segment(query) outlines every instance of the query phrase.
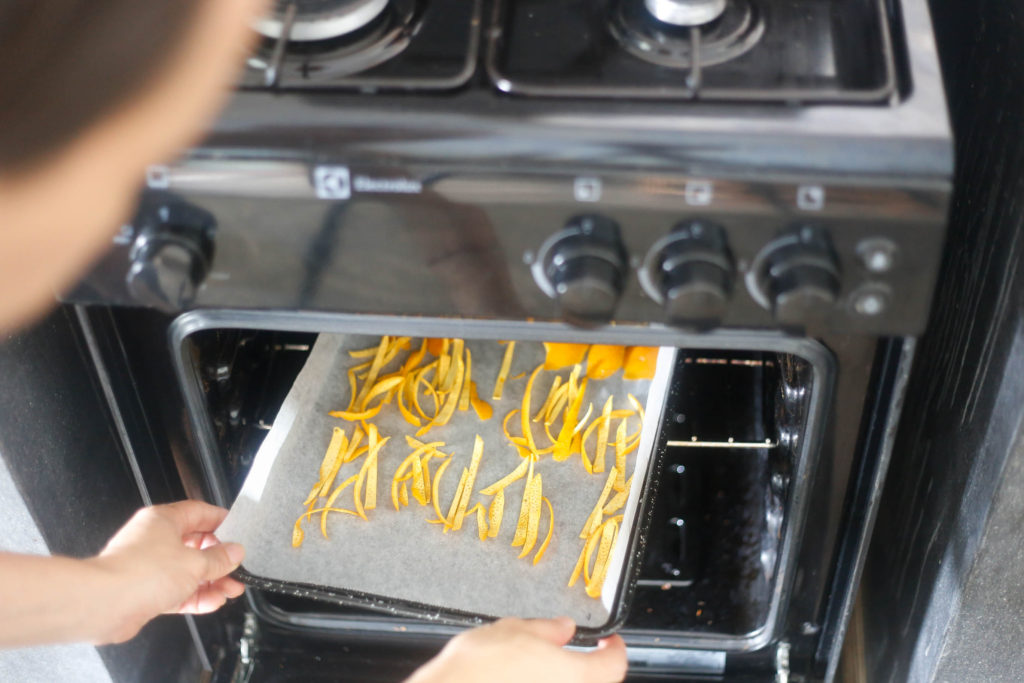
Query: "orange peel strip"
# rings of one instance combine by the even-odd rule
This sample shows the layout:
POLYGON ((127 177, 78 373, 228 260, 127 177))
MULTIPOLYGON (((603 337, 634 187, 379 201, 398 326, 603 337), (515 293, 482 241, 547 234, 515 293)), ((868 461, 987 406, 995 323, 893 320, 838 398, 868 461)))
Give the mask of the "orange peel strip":
POLYGON ((440 391, 443 391, 443 384, 448 374, 451 362, 450 350, 451 342, 448 338, 442 341, 442 352, 438 356, 438 363, 434 381, 434 387, 440 391))
POLYGON ((411 385, 410 379, 407 375, 402 386, 399 390, 397 404, 401 415, 409 424, 415 427, 421 427, 422 423, 419 418, 414 415, 406 406, 405 397, 407 394, 407 387, 411 385))
POLYGON ((658 354, 658 347, 628 346, 625 351, 623 367, 623 378, 628 381, 639 380, 652 380, 655 373, 658 354))
POLYGON ((546 354, 545 365, 545 370, 559 370, 563 368, 582 363, 589 347, 587 344, 565 343, 553 343, 545 342, 544 345, 546 354))
POLYGON ((528 465, 527 476, 520 505, 520 511, 514 536, 512 543, 512 547, 519 547, 525 542, 529 518, 529 494, 534 474, 533 469, 533 459, 532 455, 527 459, 528 465))
POLYGON ((358 406, 363 406, 366 396, 376 381, 379 373, 384 364, 384 357, 391 339, 387 336, 383 336, 377 349, 362 387, 353 405, 358 406))
POLYGON ((516 468, 510 473, 497 482, 479 491, 483 495, 495 495, 514 482, 521 478, 527 473, 530 462, 530 458, 524 458, 516 468))
POLYGON ((408 486, 407 482, 402 482, 401 486, 399 490, 399 499, 400 503, 404 506, 409 506, 409 497, 408 486))
POLYGON ((300 516, 300 519, 304 518, 308 520, 318 511, 322 512, 320 525, 322 534, 327 538, 326 527, 327 508, 331 508, 342 491, 358 479, 358 475, 352 475, 334 490, 328 498, 326 504, 318 510, 314 510, 312 506, 307 512, 300 516))
POLYGON ((422 505, 426 505, 428 502, 426 484, 425 486, 421 459, 417 456, 413 456, 411 461, 412 463, 412 473, 413 471, 411 494, 414 499, 422 505))
POLYGON ((582 573, 584 562, 586 556, 587 544, 585 543, 583 548, 582 548, 576 564, 569 580, 568 587, 572 587, 579 578, 582 573))
POLYGON ((587 355, 587 377, 598 380, 603 380, 615 374, 623 365, 625 354, 625 347, 618 345, 606 345, 594 344, 590 348, 587 355))
POLYGON ((488 535, 487 514, 482 504, 478 503, 466 512, 471 515, 474 509, 476 513, 478 536, 480 541, 485 541, 488 535))
POLYGON ((464 340, 460 338, 454 340, 452 344, 450 353, 451 361, 449 364, 448 371, 443 380, 442 391, 455 393, 457 400, 461 395, 461 379, 457 372, 460 363, 464 374, 465 362, 463 358, 464 344, 464 340))
POLYGON ((484 443, 481 437, 477 435, 474 442, 474 447, 468 472, 464 488, 454 521, 454 530, 459 530, 463 523, 468 503, 473 494, 473 490, 483 452, 484 443))
POLYGON ((629 393, 627 397, 629 401, 636 411, 642 424, 644 418, 644 408, 640 402, 633 394, 629 393))
POLYGON ((469 473, 467 468, 464 467, 447 515, 444 518, 446 527, 445 532, 454 525, 455 517, 461 501, 465 491, 465 484, 469 473))
POLYGON ((395 480, 392 480, 391 489, 391 498, 396 511, 400 510, 400 506, 398 497, 399 481, 395 480))
POLYGON ((469 382, 470 390, 470 401, 473 408, 480 420, 487 420, 491 418, 493 414, 493 409, 490 404, 479 397, 476 383, 472 381, 469 382))
POLYGON ((506 346, 502 361, 496 381, 494 390, 492 396, 492 400, 500 400, 502 397, 505 383, 506 383, 511 366, 515 347, 515 341, 508 341, 506 346))
POLYGON ((616 464, 615 468, 616 474, 616 478, 614 486, 617 492, 625 490, 625 479, 624 475, 626 450, 625 442, 626 436, 626 420, 624 417, 620 422, 616 434, 616 442, 615 446, 616 454, 616 464))
POLYGON ((404 375, 408 375, 413 369, 421 363, 427 351, 427 340, 423 339, 420 347, 417 351, 410 353, 402 367, 400 372, 404 375))
MULTIPOLYGON (((442 409, 434 419, 415 433, 417 437, 421 436, 434 427, 447 424, 450 420, 457 406, 459 399, 459 391, 450 391, 446 398, 442 409)), ((456 357, 455 362, 456 368, 455 385, 460 387, 464 375, 465 365, 461 358, 456 357)))
POLYGON ((589 584, 591 580, 591 559, 595 548, 600 540, 601 532, 601 527, 588 535, 584 550, 583 574, 584 583, 589 584))
MULTIPOLYGON (((318 497, 326 496, 331 488, 339 470, 344 463, 347 455, 347 450, 351 448, 350 442, 345 439, 343 431, 339 441, 334 442, 334 436, 337 436, 337 431, 333 433, 332 440, 335 444, 336 449, 332 462, 330 470, 323 479, 320 489, 318 493, 318 497)), ((356 434, 362 434, 358 427, 352 439, 355 439, 356 434)))
POLYGON ((616 471, 614 468, 609 474, 597 503, 588 517, 580 534, 580 538, 588 538, 595 528, 599 526, 601 518, 601 513, 607 501, 617 475, 616 471))
POLYGON ((379 453, 390 437, 379 439, 375 425, 370 425, 371 434, 369 450, 366 461, 364 465, 367 471, 365 484, 364 505, 365 509, 371 510, 376 508, 378 470, 378 459, 379 453))
POLYGON ((440 482, 445 471, 451 463, 453 459, 450 457, 439 466, 434 476, 431 493, 431 502, 438 517, 437 522, 446 523, 447 522, 439 507, 439 488, 440 482))
POLYGON ((470 405, 471 377, 472 367, 471 353, 468 347, 465 351, 465 374, 461 386, 458 406, 458 410, 465 411, 469 409, 470 405))
POLYGON ((605 506, 602 511, 602 515, 614 515, 626 502, 633 480, 633 476, 629 476, 631 477, 626 481, 624 489, 616 494, 605 506))
POLYGON ((608 437, 613 401, 613 397, 609 396, 603 408, 597 433, 597 449, 594 456, 593 467, 595 473, 603 473, 605 470, 605 457, 608 441, 608 437))
POLYGON ((503 515, 505 497, 504 496, 504 489, 499 489, 489 505, 488 512, 488 538, 494 538, 499 533, 503 515))
MULTIPOLYGON (((368 411, 367 407, 372 400, 378 396, 385 395, 399 387, 405 379, 401 374, 380 379, 371 389, 367 395, 363 400, 361 407, 364 411, 368 411)), ((381 405, 388 402, 387 395, 381 405)))
POLYGON ((611 551, 617 537, 618 525, 613 518, 604 524, 602 529, 597 558, 593 575, 587 579, 585 586, 586 594, 593 598, 600 598, 609 564, 611 551))
POLYGON ((352 422, 371 419, 377 416, 383 407, 383 403, 371 409, 360 411, 331 411, 327 414, 331 417, 337 418, 352 422))
POLYGON ((553 379, 551 387, 543 404, 533 419, 533 422, 541 422, 546 416, 558 392, 562 382, 561 376, 556 375, 553 379))
POLYGON ((542 501, 547 507, 549 518, 549 527, 545 539, 542 543, 535 556, 532 564, 536 565, 544 554, 552 539, 554 524, 555 523, 552 506, 549 499, 546 497, 542 497, 542 501))
POLYGON ((536 543, 539 530, 539 526, 542 502, 542 475, 538 472, 530 483, 529 490, 527 496, 529 507, 529 512, 525 542, 519 558, 527 556, 533 549, 536 543))
POLYGON ((554 399, 545 416, 544 422, 546 426, 553 424, 564 409, 568 401, 570 384, 566 383, 561 388, 554 399))
POLYGON ((296 520, 295 524, 293 528, 292 547, 300 547, 304 539, 304 532, 301 527, 301 515, 300 518, 296 520))
POLYGON ((589 403, 587 411, 582 418, 577 420, 577 424, 573 431, 573 435, 574 437, 580 434, 580 433, 589 420, 593 412, 593 403, 589 403))
POLYGON ((530 421, 530 413, 532 389, 538 374, 543 368, 543 364, 539 364, 532 372, 527 382, 522 402, 520 418, 523 435, 527 440, 528 448, 531 452, 536 450, 536 446, 532 432, 530 421))
POLYGON ((503 432, 506 437, 510 442, 515 443, 515 438, 511 434, 508 426, 509 422, 514 415, 519 412, 519 409, 514 409, 508 413, 504 419, 502 424, 503 432))
MULTIPOLYGON (((587 389, 588 379, 584 378, 575 393, 566 411, 562 426, 555 443, 553 459, 560 462, 568 458, 571 454, 572 437, 575 433, 579 411, 587 389)), ((570 394, 573 394, 574 384, 570 376, 570 394)))

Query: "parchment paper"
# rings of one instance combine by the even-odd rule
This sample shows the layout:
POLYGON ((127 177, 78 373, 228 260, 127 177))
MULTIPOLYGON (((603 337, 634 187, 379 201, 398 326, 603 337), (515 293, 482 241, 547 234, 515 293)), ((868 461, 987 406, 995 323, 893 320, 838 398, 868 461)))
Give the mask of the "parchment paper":
MULTIPOLYGON (((316 476, 335 425, 352 435, 353 425, 328 416, 328 411, 346 408, 350 397, 346 369, 357 363, 345 351, 377 345, 378 337, 322 334, 283 404, 226 519, 216 534, 223 541, 241 542, 246 547, 245 571, 262 578, 327 586, 490 616, 549 617, 568 614, 581 626, 599 627, 607 623, 624 561, 626 542, 643 483, 638 476, 624 512, 626 516, 601 601, 586 597, 581 580, 572 588, 566 587, 583 543, 578 534, 599 496, 614 461, 614 449, 608 448, 605 474, 587 475, 578 455, 559 464, 547 456, 536 466, 555 513, 555 530, 548 550, 536 566, 531 558, 516 559, 520 549, 511 546, 526 477, 508 486, 502 531, 496 538, 479 541, 475 518, 467 516, 461 531, 442 534, 442 526, 425 522, 436 516, 431 506, 420 506, 410 495, 410 506, 396 513, 390 498, 391 475, 410 451, 403 435, 415 432, 392 403, 373 420, 383 436, 391 437, 379 454, 377 509, 368 512, 369 522, 348 515, 330 514, 327 540, 319 532, 319 516, 305 526, 305 541, 299 549, 291 546, 293 525, 316 476)), ((512 369, 501 401, 490 400, 504 348, 495 341, 469 341, 473 376, 482 397, 494 406, 493 418, 481 422, 473 410, 457 412, 449 424, 429 431, 421 440, 446 442, 442 450, 455 456, 440 484, 440 508, 446 514, 463 467, 468 467, 476 434, 484 439, 485 447, 475 487, 477 492, 512 471, 521 459, 502 434, 501 423, 509 411, 520 406, 529 372, 545 358, 541 343, 517 342, 512 369)), ((581 414, 592 401, 596 417, 610 392, 615 395, 614 408, 628 408, 627 391, 646 404, 648 418, 640 448, 628 457, 627 476, 638 466, 642 474, 652 451, 671 363, 663 348, 653 394, 650 381, 624 382, 621 372, 606 380, 590 382, 581 414)), ((570 370, 539 373, 532 397, 533 413, 540 408, 556 373, 567 380, 570 370)), ((335 486, 359 470, 361 457, 338 472, 335 486)), ((350 486, 334 504, 354 509, 350 486)), ((548 514, 543 511, 536 550, 547 532, 548 514)), ((403 351, 381 374, 397 368, 407 356, 403 351)), ((480 500, 486 508, 491 498, 474 493, 470 506, 480 500)), ((510 422, 512 434, 519 434, 518 415, 510 422)), ((431 460, 431 477, 441 461, 431 460)))

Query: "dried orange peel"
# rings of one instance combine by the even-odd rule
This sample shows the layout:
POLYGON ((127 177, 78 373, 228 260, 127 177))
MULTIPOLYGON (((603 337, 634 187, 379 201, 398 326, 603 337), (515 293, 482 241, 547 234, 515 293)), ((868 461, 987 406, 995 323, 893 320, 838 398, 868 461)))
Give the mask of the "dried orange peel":
POLYGON ((515 341, 507 341, 502 361, 496 381, 492 397, 493 401, 502 399, 504 387, 510 371, 515 348, 515 341))
MULTIPOLYGON (((467 466, 462 471, 453 492, 442 494, 444 476, 456 458, 441 451, 445 443, 417 438, 456 419, 455 414, 472 409, 481 421, 493 417, 494 407, 480 398, 473 374, 473 354, 462 339, 421 339, 415 346, 410 338, 384 336, 376 346, 347 352, 358 362, 346 370, 350 386, 348 406, 329 415, 356 424, 350 432, 336 427, 318 470, 317 479, 293 528, 292 543, 298 548, 304 541, 303 522, 318 514, 321 534, 326 538, 330 512, 366 519, 377 504, 379 469, 386 442, 374 422, 392 402, 394 414, 413 427, 416 436, 404 436, 409 449, 391 475, 390 498, 397 512, 414 500, 422 506, 432 506, 434 516, 426 521, 443 525, 445 532, 461 530, 467 517, 476 517, 476 534, 481 541, 499 536, 510 485, 524 480, 512 545, 537 565, 553 542, 556 521, 552 502, 544 493, 542 469, 580 452, 587 472, 607 475, 601 492, 579 535, 584 544, 570 586, 582 577, 586 594, 599 598, 619 531, 622 515, 615 515, 625 506, 634 477, 625 478, 626 456, 639 446, 644 408, 632 394, 627 395, 632 409, 615 409, 613 397, 606 396, 596 405, 587 401, 589 379, 604 378, 624 368, 623 378, 647 378, 658 350, 654 347, 624 347, 604 345, 546 344, 546 361, 518 377, 528 377, 519 405, 505 414, 501 431, 522 458, 514 469, 492 484, 476 491, 485 442, 478 434, 467 466), (345 463, 360 460, 357 472, 350 472, 341 486, 334 483, 345 463), (353 510, 338 502, 341 494, 351 489, 353 510), (573 371, 545 378, 541 371, 571 367, 573 371), (608 447, 614 448, 614 466, 607 462, 608 447), (641 427, 631 433, 632 418, 640 418, 641 427), (432 474, 430 463, 435 457, 442 460, 432 474), (491 497, 489 501, 474 501, 477 494, 491 497), (587 456, 588 441, 594 452, 593 461, 587 456), (543 422, 544 428, 537 432, 532 425, 543 422), (547 527, 542 529, 546 509, 547 527)), ((516 342, 506 342, 495 387, 494 398, 499 400, 510 375, 516 342)))
POLYGON ((546 343, 544 345, 546 353, 546 357, 544 365, 544 370, 558 370, 576 365, 582 363, 589 347, 587 344, 559 343, 546 343))

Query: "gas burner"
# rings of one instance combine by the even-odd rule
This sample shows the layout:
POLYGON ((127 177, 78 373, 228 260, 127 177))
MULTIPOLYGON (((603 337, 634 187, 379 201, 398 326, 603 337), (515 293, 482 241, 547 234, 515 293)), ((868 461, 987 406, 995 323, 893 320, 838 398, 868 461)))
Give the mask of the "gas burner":
POLYGON ((764 34, 764 20, 757 7, 748 0, 697 2, 678 0, 646 0, 642 3, 631 0, 619 0, 615 4, 611 27, 613 34, 631 54, 656 65, 684 69, 693 68, 695 50, 700 66, 709 66, 723 63, 739 57, 755 46, 764 34), (718 5, 723 6, 720 15, 708 21, 696 22, 698 18, 709 16, 718 5), (679 10, 672 15, 668 10, 679 10))
POLYGON ((721 16, 726 8, 727 0, 645 0, 646 9, 659 21, 677 26, 688 27, 699 26, 710 23, 721 16))
POLYGON ((270 16, 260 19, 255 26, 256 30, 264 36, 271 39, 280 39, 285 32, 289 40, 299 42, 327 40, 347 35, 365 27, 380 15, 388 5, 389 0, 277 0, 274 11, 270 16), (289 30, 284 29, 293 10, 294 17, 289 30))

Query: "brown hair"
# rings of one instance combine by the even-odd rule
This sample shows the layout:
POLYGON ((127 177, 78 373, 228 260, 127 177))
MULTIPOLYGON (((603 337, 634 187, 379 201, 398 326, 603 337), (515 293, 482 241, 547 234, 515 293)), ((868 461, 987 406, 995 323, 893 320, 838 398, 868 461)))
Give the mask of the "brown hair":
POLYGON ((175 48, 200 0, 0 0, 0 171, 25 168, 52 154, 139 91, 175 48))

